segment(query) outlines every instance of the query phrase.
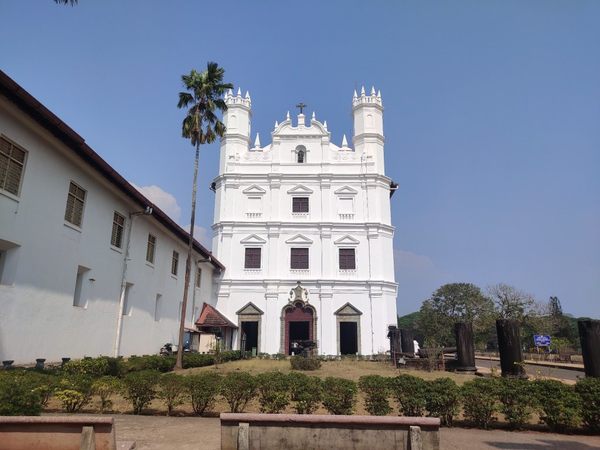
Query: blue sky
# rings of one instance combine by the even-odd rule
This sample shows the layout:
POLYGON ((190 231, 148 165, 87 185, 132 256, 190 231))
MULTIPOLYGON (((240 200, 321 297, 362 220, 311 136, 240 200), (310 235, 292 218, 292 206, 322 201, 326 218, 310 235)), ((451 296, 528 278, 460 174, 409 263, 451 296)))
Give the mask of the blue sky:
MULTIPOLYGON (((215 60, 226 69, 226 79, 253 95, 253 130, 259 132, 264 146, 275 122, 301 100, 322 120, 327 120, 333 141, 339 143, 343 134, 351 135, 351 94, 360 84, 381 88, 385 109, 386 158, 387 174, 401 185, 392 203, 395 238, 396 274, 399 284, 398 313, 413 312, 441 283, 459 281, 472 282, 482 287, 501 282, 511 284, 545 302, 551 294, 559 297, 566 312, 599 318, 600 314, 600 1, 435 1, 419 2, 356 1, 302 2, 102 1, 82 0, 76 8, 55 5, 51 0, 21 1, 0 0, 0 68, 82 135, 93 148, 127 178, 160 201, 181 225, 188 225, 193 149, 179 134, 183 113, 176 107, 181 75, 215 60)), ((198 221, 203 230, 210 229, 213 212, 213 194, 206 188, 217 172, 218 145, 202 148, 198 221)))

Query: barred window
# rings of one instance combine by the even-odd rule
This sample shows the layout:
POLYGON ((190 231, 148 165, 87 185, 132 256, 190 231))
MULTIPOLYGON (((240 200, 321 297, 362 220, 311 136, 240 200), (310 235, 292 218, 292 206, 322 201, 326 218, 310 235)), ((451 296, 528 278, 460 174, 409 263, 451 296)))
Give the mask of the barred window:
POLYGON ((245 263, 244 267, 248 269, 261 269, 261 248, 245 248, 245 263))
POLYGON ((297 213, 308 213, 309 211, 309 198, 307 197, 293 197, 292 212, 297 213))
POLYGON ((349 249, 339 249, 339 269, 346 270, 352 270, 356 269, 355 251, 354 247, 349 249))
POLYGON ((4 190, 15 195, 19 195, 19 190, 24 169, 26 157, 26 151, 18 147, 6 139, 4 138, 0 138, 0 189, 4 190))
POLYGON ((155 252, 156 242, 156 238, 154 235, 150 234, 148 236, 147 248, 146 257, 146 261, 153 264, 154 262, 155 252))
POLYGON ((291 269, 309 269, 309 248, 291 248, 291 269))
POLYGON ((64 220, 81 228, 86 191, 71 181, 70 183, 64 220))
POLYGON ((123 234, 125 222, 125 217, 117 212, 115 211, 113 215, 113 221, 111 237, 111 245, 118 248, 122 248, 122 244, 123 234))
POLYGON ((178 270, 178 266, 179 256, 178 252, 174 251, 173 251, 172 255, 171 274, 177 276, 178 270))

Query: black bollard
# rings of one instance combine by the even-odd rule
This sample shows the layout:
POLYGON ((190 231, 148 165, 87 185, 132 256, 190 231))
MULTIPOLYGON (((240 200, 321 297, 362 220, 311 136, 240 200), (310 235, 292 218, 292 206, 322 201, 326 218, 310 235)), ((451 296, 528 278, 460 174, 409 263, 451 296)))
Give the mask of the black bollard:
POLYGON ((4 369, 8 369, 12 368, 12 364, 14 363, 14 360, 3 360, 2 363, 4 369))
POLYGON ((457 351, 457 365, 456 370, 463 372, 475 372, 477 369, 475 365, 475 358, 473 334, 472 323, 456 322, 454 328, 457 351))
POLYGON ((44 369, 44 364, 46 359, 44 358, 37 358, 36 361, 35 369, 42 370, 44 369))
POLYGON ((69 357, 62 357, 62 360, 61 367, 65 367, 63 366, 71 360, 71 358, 69 357))
POLYGON ((400 329, 401 339, 401 345, 403 353, 414 354, 414 339, 412 331, 408 329, 400 329))
POLYGON ((584 368, 586 377, 600 377, 600 320, 593 320, 582 320, 578 321, 578 327, 584 364, 584 368))
POLYGON ((499 319, 496 322, 502 376, 507 377, 525 377, 525 371, 522 362, 523 362, 520 338, 519 326, 518 321, 506 319, 499 319))

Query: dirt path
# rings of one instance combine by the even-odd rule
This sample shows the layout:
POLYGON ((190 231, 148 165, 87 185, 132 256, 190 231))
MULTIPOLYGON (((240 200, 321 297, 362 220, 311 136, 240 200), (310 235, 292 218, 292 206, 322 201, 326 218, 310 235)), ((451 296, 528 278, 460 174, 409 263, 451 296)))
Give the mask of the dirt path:
MULTIPOLYGON (((118 440, 135 440, 139 449, 163 450, 172 449, 188 450, 195 449, 216 450, 220 449, 220 427, 218 418, 114 415, 118 440)), ((548 449, 565 450, 600 450, 600 437, 564 435, 536 432, 511 432, 500 430, 489 431, 459 428, 443 428, 441 432, 441 450, 544 450, 548 449)))

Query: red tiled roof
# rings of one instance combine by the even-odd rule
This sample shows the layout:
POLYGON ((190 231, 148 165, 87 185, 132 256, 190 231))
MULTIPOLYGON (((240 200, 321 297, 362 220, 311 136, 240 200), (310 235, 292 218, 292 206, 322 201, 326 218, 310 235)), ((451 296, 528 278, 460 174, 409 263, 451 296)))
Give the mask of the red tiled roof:
POLYGON ((198 327, 224 327, 239 328, 229 320, 217 310, 212 306, 205 302, 199 317, 195 323, 198 327))

